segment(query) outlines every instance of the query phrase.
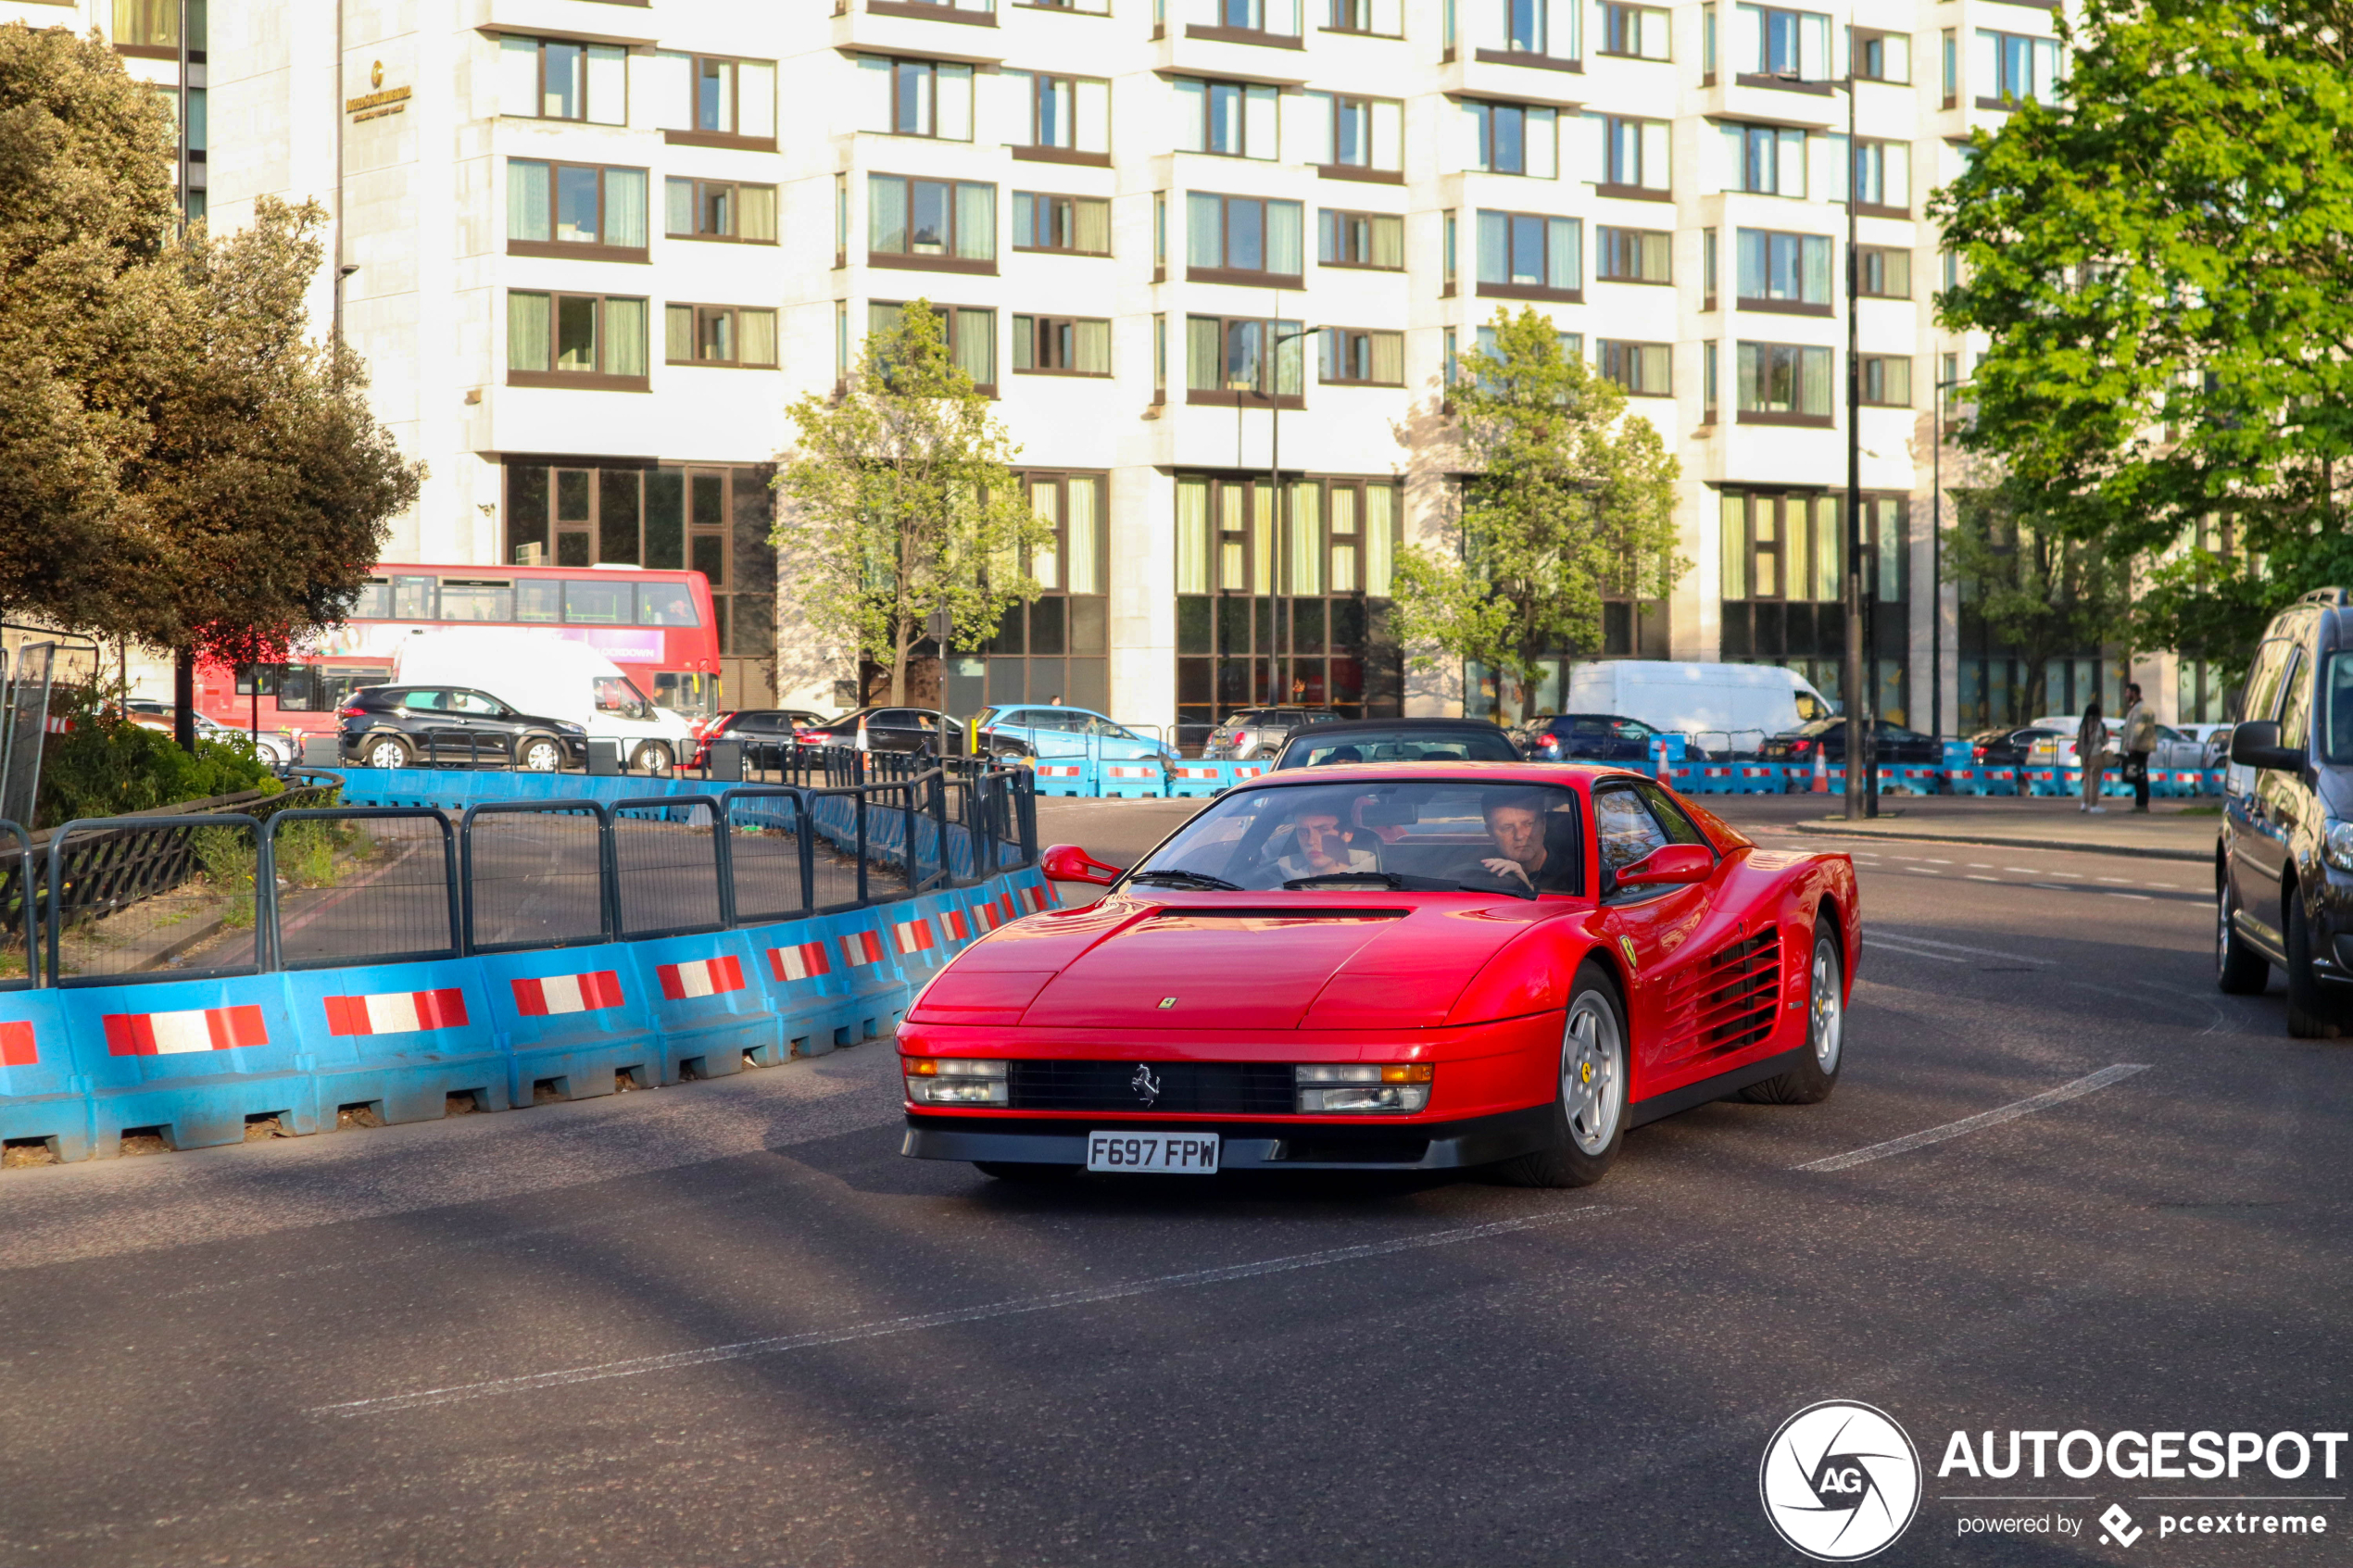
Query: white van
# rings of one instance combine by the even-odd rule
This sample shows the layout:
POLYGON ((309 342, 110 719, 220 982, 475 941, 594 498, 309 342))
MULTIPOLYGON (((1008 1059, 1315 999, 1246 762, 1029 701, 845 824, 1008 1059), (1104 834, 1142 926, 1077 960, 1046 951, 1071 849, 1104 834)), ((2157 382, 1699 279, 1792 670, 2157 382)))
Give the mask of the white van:
POLYGON ((1785 734, 1835 710, 1802 675, 1780 666, 1761 664, 1590 659, 1571 667, 1563 713, 1611 715, 1637 720, 1658 731, 1681 734, 1707 753, 1755 753, 1766 737, 1785 734))
POLYGON ((623 766, 633 771, 660 772, 695 755, 695 740, 686 718, 653 703, 610 659, 583 644, 517 630, 450 630, 419 633, 403 639, 395 648, 393 684, 465 686, 485 692, 524 713, 579 723, 591 740, 614 740, 623 766))

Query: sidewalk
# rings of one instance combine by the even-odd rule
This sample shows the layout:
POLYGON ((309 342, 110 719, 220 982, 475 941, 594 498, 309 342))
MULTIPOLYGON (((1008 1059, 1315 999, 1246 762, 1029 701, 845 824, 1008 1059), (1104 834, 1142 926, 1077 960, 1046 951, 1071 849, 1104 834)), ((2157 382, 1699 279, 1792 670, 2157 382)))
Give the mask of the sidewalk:
POLYGON ((1802 834, 1849 839, 1883 839, 2115 854, 2182 861, 2212 862, 2221 820, 2209 802, 2203 812, 2167 802, 2140 816, 2110 800, 2104 815, 2089 816, 2065 801, 1882 797, 1878 819, 1855 822, 1827 814, 1818 797, 1806 803, 1816 809, 1769 823, 1744 812, 1740 826, 1778 826, 1802 834))

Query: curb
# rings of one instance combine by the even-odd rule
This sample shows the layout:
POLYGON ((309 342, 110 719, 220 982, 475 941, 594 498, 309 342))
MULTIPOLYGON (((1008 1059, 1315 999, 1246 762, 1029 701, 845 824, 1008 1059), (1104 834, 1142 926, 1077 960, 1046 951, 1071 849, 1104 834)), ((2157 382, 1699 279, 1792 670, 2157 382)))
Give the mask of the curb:
POLYGON ((2199 863, 2212 863, 2213 850, 2119 843, 2115 841, 2085 841, 1965 833, 1931 834, 1857 828, 1846 823, 1800 822, 1787 825, 1794 832, 1817 835, 1934 844, 1969 844, 1987 847, 2116 855, 2199 863))

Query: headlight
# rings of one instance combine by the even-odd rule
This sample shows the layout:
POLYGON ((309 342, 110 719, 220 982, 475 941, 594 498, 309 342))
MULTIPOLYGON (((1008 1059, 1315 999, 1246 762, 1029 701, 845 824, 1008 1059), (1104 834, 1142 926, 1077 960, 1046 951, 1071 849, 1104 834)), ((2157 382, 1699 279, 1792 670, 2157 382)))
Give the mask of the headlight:
POLYGON ((572 735, 585 735, 585 726, 567 722, 557 721, 554 726, 560 733, 572 735))
POLYGON ((2330 825, 2322 841, 2322 855, 2328 865, 2341 871, 2353 872, 2353 822, 2341 822, 2330 825))
POLYGON ((908 1100, 917 1104, 942 1105, 1009 1105, 1008 1063, 1002 1060, 906 1058, 902 1067, 908 1100))
POLYGON ((1303 1064, 1294 1068, 1299 1113, 1365 1112, 1370 1113, 1410 1113, 1427 1109, 1434 1070, 1430 1064, 1303 1064))

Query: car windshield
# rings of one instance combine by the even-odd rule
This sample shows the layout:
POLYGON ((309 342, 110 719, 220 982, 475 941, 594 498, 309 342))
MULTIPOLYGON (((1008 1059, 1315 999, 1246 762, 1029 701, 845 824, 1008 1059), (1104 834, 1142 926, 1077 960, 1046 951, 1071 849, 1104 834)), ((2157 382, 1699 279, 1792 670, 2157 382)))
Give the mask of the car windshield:
POLYGON ((1558 786, 1416 781, 1259 787, 1220 797, 1130 875, 1144 885, 1221 885, 1252 891, 1351 886, 1504 893, 1519 897, 1581 890, 1583 853, 1574 792, 1558 786))
POLYGON ((1502 732, 1470 726, 1460 730, 1416 729, 1356 731, 1312 739, 1304 734, 1284 749, 1279 765, 1282 769, 1355 763, 1430 761, 1518 761, 1517 752, 1502 732))

